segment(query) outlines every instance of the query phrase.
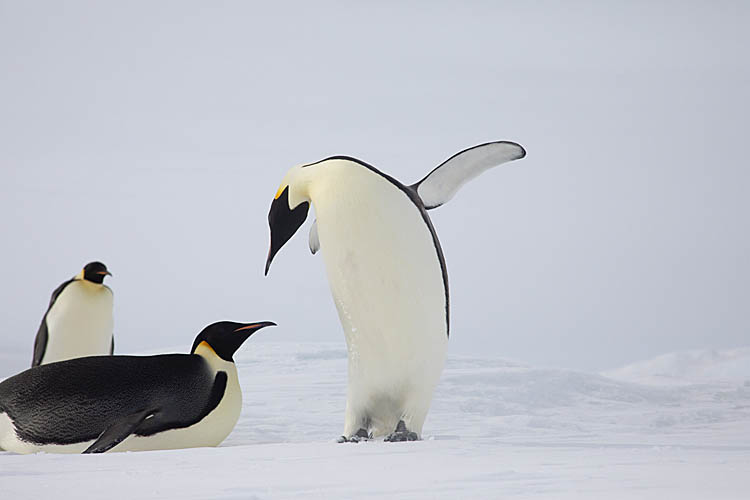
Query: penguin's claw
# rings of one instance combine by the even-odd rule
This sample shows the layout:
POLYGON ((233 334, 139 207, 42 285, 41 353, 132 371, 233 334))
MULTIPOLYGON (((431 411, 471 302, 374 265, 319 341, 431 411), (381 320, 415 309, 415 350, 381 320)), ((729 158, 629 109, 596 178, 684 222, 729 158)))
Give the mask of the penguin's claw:
POLYGON ((338 438, 337 442, 342 443, 347 443, 345 442, 353 443, 357 443, 371 439, 372 437, 366 429, 360 428, 355 434, 347 438, 347 437, 342 435, 338 438))
POLYGON ((418 441, 419 437, 417 433, 408 430, 403 420, 400 420, 397 425, 395 431, 389 435, 383 440, 386 442, 395 442, 414 441, 418 441))
POLYGON ((395 432, 391 434, 384 439, 385 442, 395 442, 414 441, 418 441, 419 439, 418 435, 415 432, 409 431, 405 432, 395 432))

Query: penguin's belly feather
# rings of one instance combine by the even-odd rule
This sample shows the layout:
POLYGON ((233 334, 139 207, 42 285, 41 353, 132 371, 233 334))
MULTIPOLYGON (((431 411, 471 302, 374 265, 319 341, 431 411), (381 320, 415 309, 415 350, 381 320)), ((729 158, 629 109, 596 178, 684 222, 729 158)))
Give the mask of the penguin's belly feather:
POLYGON ((109 354, 111 346, 113 329, 113 299, 111 291, 105 287, 88 283, 81 280, 70 284, 62 292, 48 312, 46 318, 48 333, 48 340, 42 363, 48 363, 86 356, 109 354))
POLYGON ((387 411, 389 405, 381 402, 392 399, 395 406, 419 406, 413 411, 425 413, 443 366, 447 341, 446 294, 441 264, 431 231, 418 208, 398 187, 384 180, 366 185, 367 189, 354 189, 343 194, 338 190, 336 196, 325 196, 322 204, 314 199, 321 248, 333 297, 346 338, 349 354, 349 404, 387 411))

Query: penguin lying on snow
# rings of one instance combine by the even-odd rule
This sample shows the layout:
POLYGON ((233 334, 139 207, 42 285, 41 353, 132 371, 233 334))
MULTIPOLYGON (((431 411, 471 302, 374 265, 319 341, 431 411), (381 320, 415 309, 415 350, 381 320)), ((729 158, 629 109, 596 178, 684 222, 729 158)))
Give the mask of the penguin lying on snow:
POLYGON ((49 452, 60 453, 101 453, 109 450, 124 451, 170 449, 219 445, 229 434, 239 418, 242 399, 233 354, 256 330, 276 324, 269 322, 246 324, 230 322, 218 322, 207 327, 196 337, 190 354, 171 354, 151 356, 98 356, 74 359, 31 368, 0 383, 0 448, 17 453, 49 452))
POLYGON ((101 262, 91 262, 84 267, 82 271, 73 278, 64 282, 53 291, 47 311, 43 317, 35 339, 32 366, 86 356, 112 354, 114 349, 113 326, 113 295, 111 289, 103 284, 104 277, 112 275, 101 262))
POLYGON ((348 384, 344 431, 341 441, 354 441, 385 435, 388 441, 415 440, 419 438, 444 362, 449 331, 449 297, 447 271, 439 241, 427 212, 449 201, 464 183, 490 167, 525 157, 524 148, 513 142, 494 142, 473 147, 456 154, 437 167, 418 183, 408 186, 355 158, 339 156, 292 168, 283 179, 269 210, 271 242, 265 269, 266 274, 275 255, 305 221, 310 204, 314 205, 317 218, 310 231, 310 248, 313 253, 322 249, 331 291, 345 335, 348 349, 348 384))

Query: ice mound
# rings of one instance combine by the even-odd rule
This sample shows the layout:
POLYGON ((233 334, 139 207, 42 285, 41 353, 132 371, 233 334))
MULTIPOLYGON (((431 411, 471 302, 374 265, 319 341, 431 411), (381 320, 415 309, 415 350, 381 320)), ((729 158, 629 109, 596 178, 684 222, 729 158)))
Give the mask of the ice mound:
POLYGON ((614 379, 645 384, 688 384, 723 381, 731 382, 746 381, 750 387, 750 346, 732 349, 720 350, 690 350, 664 354, 651 359, 630 364, 616 369, 603 372, 603 375, 614 379))

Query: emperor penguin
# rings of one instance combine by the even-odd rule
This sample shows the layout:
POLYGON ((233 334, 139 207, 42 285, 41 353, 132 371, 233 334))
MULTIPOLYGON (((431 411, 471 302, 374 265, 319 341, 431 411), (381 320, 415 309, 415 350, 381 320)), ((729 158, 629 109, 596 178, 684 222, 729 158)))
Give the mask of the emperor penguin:
POLYGON ((444 364, 450 327, 449 291, 447 269, 440 243, 427 211, 440 206, 450 200, 464 183, 491 167, 525 157, 524 148, 515 142, 498 141, 474 146, 452 156, 415 184, 406 185, 361 160, 346 156, 336 156, 291 168, 282 181, 269 210, 270 246, 265 269, 266 274, 275 255, 305 221, 310 205, 314 206, 317 219, 311 229, 309 243, 312 253, 321 250, 334 303, 345 334, 348 354, 348 385, 343 434, 339 441, 348 442, 385 436, 385 441, 406 441, 420 439, 424 422, 444 364))
POLYGON ((111 289, 103 283, 105 277, 112 275, 103 263, 95 261, 87 264, 77 275, 58 286, 53 292, 46 312, 43 317, 35 339, 32 366, 70 359, 78 357, 112 354, 114 349, 113 324, 113 294, 111 289))
POLYGON ((0 448, 17 453, 49 452, 54 453, 100 453, 108 451, 135 451, 217 446, 230 434, 240 415, 242 399, 238 376, 233 357, 237 349, 257 330, 276 324, 271 322, 241 323, 224 321, 209 325, 195 338, 190 354, 170 354, 150 356, 96 356, 80 358, 33 367, 0 383, 0 448))

